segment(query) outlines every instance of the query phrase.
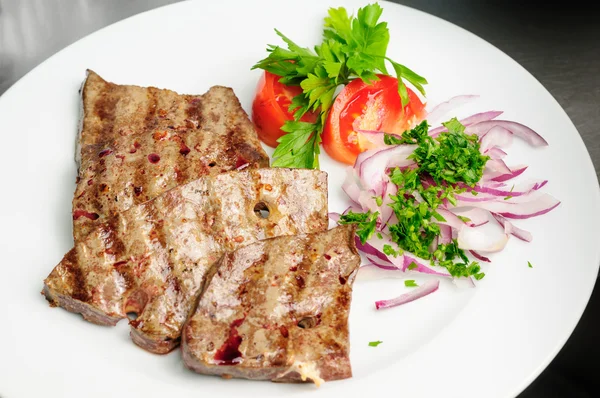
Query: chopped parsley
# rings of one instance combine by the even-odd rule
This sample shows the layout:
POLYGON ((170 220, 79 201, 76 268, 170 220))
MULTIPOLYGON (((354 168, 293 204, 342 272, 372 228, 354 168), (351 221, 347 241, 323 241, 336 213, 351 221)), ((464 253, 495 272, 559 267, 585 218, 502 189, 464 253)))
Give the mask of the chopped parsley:
POLYGON ((406 287, 418 287, 418 284, 414 281, 416 280, 405 280, 404 283, 406 287))
POLYGON ((417 264, 414 261, 410 263, 407 268, 409 269, 407 270, 413 270, 418 268, 417 264))
POLYGON ((391 245, 387 244, 384 244, 383 249, 384 254, 388 255, 389 256, 397 257, 399 254, 403 254, 402 253, 394 249, 391 245))
MULTIPOLYGON (((482 177, 485 166, 490 157, 480 154, 478 137, 474 135, 466 135, 464 126, 455 118, 442 124, 448 129, 434 138, 428 134, 429 127, 426 120, 400 136, 384 134, 384 142, 389 145, 409 144, 418 146, 409 157, 416 162, 416 167, 390 170, 389 178, 398 188, 397 194, 389 196, 392 202, 388 205, 393 209, 397 222, 388 226, 390 237, 400 248, 430 261, 432 265, 443 266, 454 277, 473 277, 479 281, 485 276, 478 262, 470 261, 463 250, 459 248, 456 240, 438 246, 431 250, 441 233, 439 225, 435 221, 446 221, 437 211, 439 207, 448 203, 457 205, 456 195, 469 191, 474 195, 478 195, 472 188, 482 177)), ((376 226, 369 211, 357 223, 362 226, 369 221, 369 226, 376 226)), ((383 250, 386 255, 397 255, 395 250, 389 245, 385 245, 383 250)), ((407 268, 410 270, 418 267, 413 263, 407 268)), ((461 217, 464 222, 469 218, 461 217)), ((362 237, 367 234, 363 230, 362 237)))
POLYGON ((532 263, 528 261, 528 266, 529 268, 533 268, 532 264, 530 264, 532 263))
POLYGON ((371 213, 370 211, 366 213, 355 213, 349 210, 348 214, 343 215, 340 217, 339 224, 356 224, 357 226, 356 234, 360 239, 363 244, 374 234, 379 213, 380 212, 371 213))
POLYGON ((380 341, 371 341, 373 342, 369 342, 368 345, 372 347, 376 347, 384 342, 380 341))

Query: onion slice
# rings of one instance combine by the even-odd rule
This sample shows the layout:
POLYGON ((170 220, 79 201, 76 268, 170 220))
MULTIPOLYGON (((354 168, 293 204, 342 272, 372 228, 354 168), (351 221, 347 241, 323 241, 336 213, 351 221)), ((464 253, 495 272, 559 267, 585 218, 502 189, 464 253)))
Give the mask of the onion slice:
POLYGON ((473 250, 487 252, 497 252, 502 250, 507 244, 509 237, 506 233, 499 234, 497 237, 493 237, 485 233, 478 228, 462 228, 458 233, 457 241, 458 243, 458 247, 464 250, 473 250))
POLYGON ((405 304, 426 296, 438 290, 439 286, 439 280, 431 280, 411 291, 403 294, 397 297, 392 299, 376 301, 375 305, 377 310, 387 308, 389 308, 405 304))
POLYGON ((484 121, 466 127, 465 133, 470 134, 475 134, 479 136, 482 136, 496 126, 504 128, 527 142, 531 145, 536 147, 541 146, 547 146, 548 142, 536 132, 530 128, 520 123, 506 120, 492 120, 488 121, 484 121))
POLYGON ((549 194, 545 193, 537 198, 527 202, 511 202, 510 200, 475 202, 467 202, 461 203, 460 199, 457 205, 471 206, 478 207, 500 215, 506 218, 517 219, 525 219, 545 214, 557 207, 561 202, 549 194))
POLYGON ((370 150, 362 153, 373 151, 371 155, 363 160, 359 169, 359 173, 360 180, 364 188, 373 190, 377 196, 381 196, 385 184, 387 184, 388 177, 385 171, 390 168, 395 167, 405 167, 414 164, 414 160, 407 158, 417 147, 417 145, 399 145, 386 148, 378 151, 370 150))
POLYGON ((470 102, 475 99, 479 97, 478 95, 460 95, 451 98, 447 101, 437 104, 432 110, 427 113, 426 118, 430 125, 441 123, 443 121, 443 117, 450 111, 470 102))
POLYGON ((500 126, 493 126, 480 140, 480 150, 483 154, 493 147, 505 148, 510 146, 512 143, 513 134, 505 128, 500 126))
POLYGON ((504 229, 506 234, 510 234, 524 241, 528 242, 532 241, 533 237, 530 232, 517 227, 501 215, 495 213, 491 213, 492 215, 497 221, 504 229))
MULTIPOLYGON (((486 112, 478 113, 463 119, 459 122, 465 126, 467 126, 485 121, 489 121, 502 114, 502 111, 488 111, 486 112)), ((428 132, 430 136, 435 137, 441 133, 448 131, 443 125, 432 129, 428 132)))

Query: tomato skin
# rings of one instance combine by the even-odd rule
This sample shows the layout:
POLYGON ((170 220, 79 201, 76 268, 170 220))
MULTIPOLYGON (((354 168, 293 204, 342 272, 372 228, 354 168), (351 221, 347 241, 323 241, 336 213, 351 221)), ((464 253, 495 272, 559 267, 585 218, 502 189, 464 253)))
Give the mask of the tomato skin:
POLYGON ((370 148, 370 143, 363 139, 357 130, 370 130, 383 131, 387 133, 400 134, 414 126, 415 122, 422 118, 425 113, 424 106, 419 97, 407 86, 409 101, 402 114, 401 100, 397 90, 397 79, 386 75, 378 75, 379 80, 368 85, 360 79, 355 79, 344 88, 336 98, 327 118, 322 137, 323 147, 330 157, 347 164, 353 164, 358 154, 370 148))
MULTIPOLYGON (((252 120, 254 123, 260 140, 270 147, 275 148, 278 144, 277 139, 286 133, 281 130, 281 128, 287 120, 294 120, 293 115, 287 111, 293 97, 301 93, 302 89, 298 86, 286 86, 278 81, 280 77, 269 72, 265 71, 258 82, 255 95, 252 106, 252 120)), ((308 112, 299 120, 312 123, 316 122, 317 114, 312 112, 308 112)))

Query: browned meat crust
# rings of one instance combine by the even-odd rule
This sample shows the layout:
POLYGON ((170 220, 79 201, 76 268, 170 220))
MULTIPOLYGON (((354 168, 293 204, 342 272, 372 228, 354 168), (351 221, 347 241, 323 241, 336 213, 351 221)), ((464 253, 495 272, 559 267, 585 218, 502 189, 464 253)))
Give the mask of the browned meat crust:
POLYGON ((354 227, 342 226, 323 232, 304 235, 280 237, 258 242, 225 255, 211 271, 196 310, 184 327, 182 349, 184 362, 187 367, 199 373, 263 380, 284 381, 312 381, 318 384, 323 380, 336 380, 350 377, 348 316, 354 279, 361 261, 354 244, 354 227))
POLYGON ((108 325, 113 325, 129 313, 137 313, 137 319, 130 321, 134 341, 147 350, 158 353, 165 353, 177 346, 183 324, 191 312, 204 282, 207 271, 225 253, 265 238, 326 230, 328 225, 327 206, 327 175, 322 171, 310 170, 265 168, 230 172, 202 178, 173 189, 145 203, 103 220, 89 235, 76 242, 75 246, 54 269, 45 281, 44 293, 49 301, 71 311, 80 313, 91 322, 108 325), (256 211, 268 207, 268 218, 262 218, 256 211))
POLYGON ((106 216, 110 216, 153 198, 170 189, 205 175, 215 174, 243 167, 268 167, 269 160, 258 139, 255 129, 231 88, 215 86, 202 95, 180 95, 172 91, 150 87, 119 85, 106 81, 90 70, 82 90, 83 113, 77 154, 80 160, 79 171, 73 202, 73 233, 76 241, 83 237, 106 216))

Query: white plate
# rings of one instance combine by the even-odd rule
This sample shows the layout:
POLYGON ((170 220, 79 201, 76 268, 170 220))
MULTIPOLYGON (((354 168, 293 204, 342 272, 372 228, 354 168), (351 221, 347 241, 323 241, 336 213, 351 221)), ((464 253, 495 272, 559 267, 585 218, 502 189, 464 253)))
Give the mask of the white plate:
MULTIPOLYGON (((0 295, 2 319, 0 329, 0 397, 210 396, 275 396, 311 392, 313 397, 343 394, 389 393, 411 397, 514 397, 544 369, 562 346, 580 318, 594 285, 600 260, 600 198, 597 180, 588 154, 572 122, 543 86, 509 57, 477 37, 447 22, 405 7, 384 3, 383 19, 389 22, 391 41, 388 54, 427 77, 429 103, 436 103, 457 94, 476 93, 482 97, 456 116, 492 109, 505 110, 505 117, 531 126, 547 139, 551 146, 533 150, 518 140, 510 150, 509 163, 529 163, 526 176, 550 179, 545 189, 563 202, 547 215, 518 223, 535 234, 531 244, 512 239, 507 250, 495 256, 478 288, 460 291, 445 283, 437 293, 405 306, 384 311, 374 311, 374 300, 392 297, 406 290, 401 281, 356 282, 351 314, 351 359, 355 377, 344 381, 327 383, 317 390, 313 385, 291 385, 223 379, 194 374, 183 367, 178 351, 159 357, 137 348, 129 339, 126 321, 113 328, 99 327, 61 309, 50 308, 40 293, 42 281, 72 244, 70 210, 76 172, 73 156, 79 106, 77 91, 88 67, 115 83, 161 86, 185 93, 201 93, 216 84, 232 86, 248 111, 259 73, 249 68, 265 55, 266 43, 279 43, 272 28, 277 27, 299 43, 310 46, 319 41, 321 23, 328 7, 344 5, 352 11, 363 5, 364 1, 240 2, 223 0, 206 2, 185 2, 155 10, 113 25, 79 41, 41 64, 0 98, 0 130, 2 134, 2 165, 0 295), (366 343, 380 339, 384 343, 375 349, 366 343)), ((330 210, 342 210, 347 203, 340 189, 343 167, 323 157, 323 169, 330 173, 330 210)))

